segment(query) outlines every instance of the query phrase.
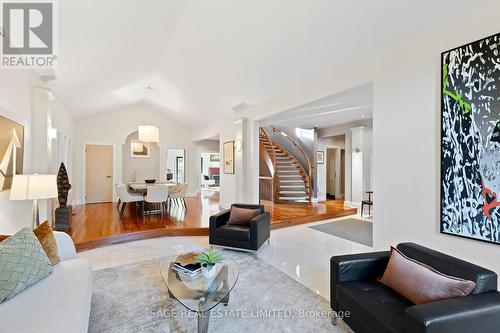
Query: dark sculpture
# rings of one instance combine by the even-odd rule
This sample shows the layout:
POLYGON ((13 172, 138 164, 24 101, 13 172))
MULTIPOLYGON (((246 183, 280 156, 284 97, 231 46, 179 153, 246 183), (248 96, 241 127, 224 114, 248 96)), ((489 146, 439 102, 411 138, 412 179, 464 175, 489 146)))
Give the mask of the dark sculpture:
POLYGON ((61 208, 62 207, 66 207, 67 205, 67 201, 69 190, 71 189, 71 185, 69 182, 67 171, 65 167, 64 163, 61 163, 58 174, 57 178, 58 196, 58 200, 61 208))
POLYGON ((72 206, 67 206, 68 196, 69 192, 71 188, 66 168, 64 164, 65 163, 61 163, 58 174, 57 179, 58 195, 58 199, 60 207, 56 209, 55 216, 55 229, 59 231, 63 231, 67 232, 69 229, 71 224, 72 210, 72 206))

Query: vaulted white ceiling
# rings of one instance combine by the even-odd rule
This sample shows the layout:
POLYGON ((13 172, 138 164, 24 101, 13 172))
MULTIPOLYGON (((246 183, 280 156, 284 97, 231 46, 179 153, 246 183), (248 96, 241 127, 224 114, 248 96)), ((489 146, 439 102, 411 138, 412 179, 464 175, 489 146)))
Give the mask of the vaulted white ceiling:
POLYGON ((242 102, 251 105, 261 103, 277 95, 309 84, 343 62, 380 47, 394 40, 458 12, 477 3, 469 0, 253 0, 65 0, 59 2, 59 64, 56 74, 57 79, 49 83, 54 93, 79 120, 99 113, 112 111, 145 100, 147 86, 152 85, 152 91, 146 99, 151 106, 163 112, 175 120, 192 128, 199 128, 233 112, 232 107, 242 102))

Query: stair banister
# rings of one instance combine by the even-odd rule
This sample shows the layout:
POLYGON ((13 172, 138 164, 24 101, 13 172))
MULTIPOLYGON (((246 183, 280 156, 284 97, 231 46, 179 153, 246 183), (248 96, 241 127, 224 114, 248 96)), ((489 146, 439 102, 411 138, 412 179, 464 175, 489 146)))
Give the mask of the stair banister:
POLYGON ((277 168, 276 161, 276 155, 275 148, 273 143, 266 132, 263 128, 260 128, 260 131, 270 145, 271 147, 271 152, 272 154, 271 159, 273 166, 272 180, 273 198, 273 202, 275 201, 276 195, 276 172, 277 168))
MULTIPOLYGON (((305 152, 302 147, 298 144, 291 138, 285 133, 279 129, 273 126, 271 126, 273 132, 278 132, 283 135, 291 142, 294 147, 298 148, 301 153, 304 157, 306 161, 307 165, 307 175, 310 187, 309 193, 308 194, 309 198, 309 202, 311 202, 312 190, 313 186, 312 181, 312 172, 313 166, 309 157, 305 152)), ((269 138, 266 133, 266 136, 269 140, 269 138)), ((273 148, 273 154, 274 152, 274 146, 273 148)))

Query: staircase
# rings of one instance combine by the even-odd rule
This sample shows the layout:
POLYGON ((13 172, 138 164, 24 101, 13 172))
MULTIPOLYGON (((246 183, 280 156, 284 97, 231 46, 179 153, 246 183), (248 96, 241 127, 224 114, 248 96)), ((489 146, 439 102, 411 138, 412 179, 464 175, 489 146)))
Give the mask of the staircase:
POLYGON ((273 166, 273 181, 274 203, 311 203, 312 187, 310 174, 304 168, 300 163, 291 153, 275 142, 270 139, 265 130, 261 128, 259 134, 259 141, 269 156, 273 166))

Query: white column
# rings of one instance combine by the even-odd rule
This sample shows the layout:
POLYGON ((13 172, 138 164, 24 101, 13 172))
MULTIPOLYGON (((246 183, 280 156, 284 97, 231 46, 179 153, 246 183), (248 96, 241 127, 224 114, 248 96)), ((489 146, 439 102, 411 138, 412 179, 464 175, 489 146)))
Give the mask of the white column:
MULTIPOLYGON (((49 89, 38 87, 33 87, 33 101, 31 119, 31 150, 32 154, 31 161, 31 169, 33 173, 46 174, 50 172, 49 168, 52 161, 52 143, 48 136, 48 127, 51 125, 51 121, 49 113, 49 89)), ((51 200, 39 200, 38 204, 39 208, 40 219, 42 223, 46 219, 52 222, 52 209, 51 200)))
POLYGON ((351 136, 351 144, 350 148, 351 152, 351 205, 358 207, 360 207, 363 199, 364 180, 363 169, 363 158, 364 136, 365 127, 364 126, 360 127, 350 128, 351 136))
POLYGON ((335 198, 338 199, 340 198, 341 188, 341 148, 340 148, 335 149, 335 198))
POLYGON ((248 143, 244 141, 246 138, 246 134, 247 120, 243 118, 235 121, 235 186, 235 198, 237 203, 244 203, 246 198, 246 182, 245 177, 247 172, 246 163, 247 158, 245 153, 248 148, 248 143))
POLYGON ((346 130, 345 137, 345 167, 344 172, 345 172, 344 176, 345 192, 345 201, 344 201, 346 205, 351 205, 352 198, 351 191, 352 184, 351 179, 352 170, 351 145, 351 132, 348 130, 346 130))

